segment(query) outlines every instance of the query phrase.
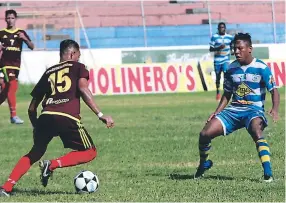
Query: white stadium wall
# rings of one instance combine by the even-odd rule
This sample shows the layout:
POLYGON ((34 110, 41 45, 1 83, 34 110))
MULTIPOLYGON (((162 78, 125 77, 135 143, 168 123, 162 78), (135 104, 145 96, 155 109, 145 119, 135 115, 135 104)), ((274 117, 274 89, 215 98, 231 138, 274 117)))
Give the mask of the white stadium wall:
MULTIPOLYGON (((167 50, 173 47, 158 47, 156 48, 118 49, 94 49, 90 50, 86 49, 82 50, 81 62, 87 65, 90 72, 90 88, 93 94, 106 94, 110 95, 117 94, 163 93, 174 92, 188 92, 208 90, 215 90, 214 82, 215 78, 213 71, 213 67, 211 58, 201 58, 193 60, 189 62, 183 61, 177 61, 173 63, 158 63, 122 64, 122 51, 153 50, 167 50)), ((20 82, 26 84, 36 84, 45 70, 59 61, 59 51, 24 51, 22 55, 22 65, 19 77, 20 82)), ((262 46, 269 48, 269 59, 261 59, 268 64, 272 71, 275 79, 278 86, 285 86, 286 44, 271 44, 262 46)), ((176 49, 187 49, 198 48, 198 46, 190 46, 186 47, 176 47, 176 49)), ((199 46, 199 48, 208 48, 208 46, 199 46)), ((263 45, 255 45, 258 47, 263 45)))

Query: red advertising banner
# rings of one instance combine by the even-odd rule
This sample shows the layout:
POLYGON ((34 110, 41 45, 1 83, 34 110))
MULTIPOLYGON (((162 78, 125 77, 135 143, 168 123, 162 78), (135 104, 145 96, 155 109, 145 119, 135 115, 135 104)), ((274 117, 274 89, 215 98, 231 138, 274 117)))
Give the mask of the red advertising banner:
POLYGON ((90 69, 90 74, 89 87, 93 94, 99 95, 102 94, 108 95, 121 94, 164 93, 177 92, 188 92, 201 91, 203 90, 201 81, 197 69, 197 63, 189 63, 187 64, 140 64, 109 66, 105 66, 94 69, 90 69))
MULTIPOLYGON (((99 95, 132 94, 161 93, 189 92, 204 91, 203 84, 205 84, 205 88, 209 91, 215 90, 215 75, 213 71, 213 62, 211 61, 200 62, 201 76, 200 78, 197 62, 193 62, 184 64, 134 64, 110 66, 104 66, 94 69, 90 69, 90 74, 89 87, 93 94, 99 95)), ((277 86, 285 86, 285 61, 263 60, 270 68, 274 76, 277 86)))

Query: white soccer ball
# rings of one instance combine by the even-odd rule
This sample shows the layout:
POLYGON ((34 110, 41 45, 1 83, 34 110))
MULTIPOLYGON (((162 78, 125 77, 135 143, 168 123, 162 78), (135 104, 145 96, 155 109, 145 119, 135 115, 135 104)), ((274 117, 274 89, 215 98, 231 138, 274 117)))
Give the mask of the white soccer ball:
POLYGON ((74 177, 74 184, 75 188, 78 193, 91 193, 97 191, 99 187, 99 182, 98 177, 94 173, 90 171, 85 170, 80 172, 74 177))

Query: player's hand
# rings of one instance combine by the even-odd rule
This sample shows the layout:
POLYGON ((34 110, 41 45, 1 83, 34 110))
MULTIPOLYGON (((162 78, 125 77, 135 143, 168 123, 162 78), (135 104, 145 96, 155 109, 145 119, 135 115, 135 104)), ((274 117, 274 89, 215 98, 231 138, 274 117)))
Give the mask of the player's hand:
POLYGON ((5 45, 4 47, 2 43, 0 43, 0 51, 1 51, 6 48, 5 45))
POLYGON ((221 49, 225 48, 225 44, 223 44, 218 47, 220 49, 221 49))
POLYGON ((107 128, 113 128, 114 126, 114 122, 111 116, 101 116, 103 117, 99 118, 103 123, 105 123, 107 128))
POLYGON ((275 124, 279 119, 278 112, 279 111, 272 109, 271 109, 268 113, 272 118, 275 124))
POLYGON ((23 32, 19 32, 17 33, 19 38, 25 41, 29 41, 28 40, 24 33, 23 32))
POLYGON ((209 117, 206 123, 207 123, 213 119, 214 118, 216 114, 214 113, 212 113, 209 117))

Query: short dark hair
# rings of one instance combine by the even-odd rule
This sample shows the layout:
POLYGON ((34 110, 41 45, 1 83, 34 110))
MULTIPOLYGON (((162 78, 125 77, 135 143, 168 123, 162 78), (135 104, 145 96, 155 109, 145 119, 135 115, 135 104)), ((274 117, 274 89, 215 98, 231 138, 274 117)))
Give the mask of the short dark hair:
POLYGON ((248 33, 237 33, 234 38, 233 42, 235 45, 236 41, 241 40, 248 42, 249 46, 253 46, 252 45, 251 35, 248 33))
POLYGON ((5 13, 5 17, 6 19, 9 14, 14 14, 14 15, 17 19, 17 12, 15 10, 11 9, 10 10, 6 10, 5 13))
POLYGON ((225 25, 224 26, 226 29, 226 24, 224 22, 220 22, 218 25, 218 27, 219 29, 221 25, 225 25))
POLYGON ((60 56, 64 56, 62 55, 70 48, 74 48, 78 50, 79 50, 79 44, 75 41, 70 39, 66 39, 66 40, 61 41, 60 46, 60 56))

